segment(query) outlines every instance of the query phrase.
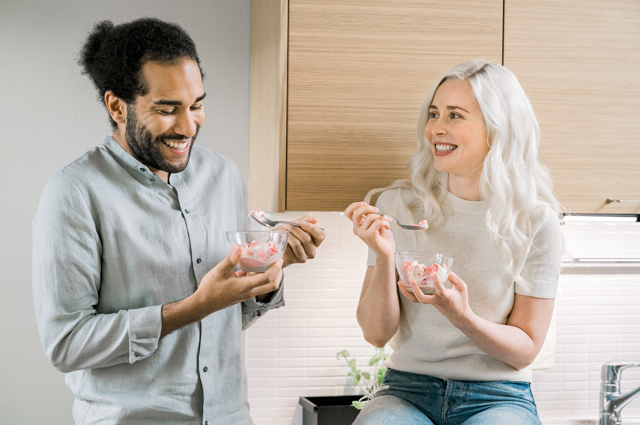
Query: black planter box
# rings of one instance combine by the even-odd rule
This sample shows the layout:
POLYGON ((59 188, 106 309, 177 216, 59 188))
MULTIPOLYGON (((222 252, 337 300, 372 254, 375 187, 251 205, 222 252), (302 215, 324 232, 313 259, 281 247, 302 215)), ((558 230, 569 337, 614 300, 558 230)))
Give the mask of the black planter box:
POLYGON ((348 395, 346 396, 305 397, 300 397, 299 403, 303 408, 303 425, 351 425, 360 411, 351 405, 352 401, 357 401, 362 397, 358 395, 348 395))

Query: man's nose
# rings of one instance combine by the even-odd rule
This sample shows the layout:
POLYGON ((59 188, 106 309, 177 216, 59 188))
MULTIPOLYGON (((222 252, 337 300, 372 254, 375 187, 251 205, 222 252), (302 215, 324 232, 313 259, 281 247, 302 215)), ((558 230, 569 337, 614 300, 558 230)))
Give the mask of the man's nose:
POLYGON ((174 130, 176 133, 189 138, 193 137, 197 132, 199 126, 196 119, 189 110, 177 116, 174 130))

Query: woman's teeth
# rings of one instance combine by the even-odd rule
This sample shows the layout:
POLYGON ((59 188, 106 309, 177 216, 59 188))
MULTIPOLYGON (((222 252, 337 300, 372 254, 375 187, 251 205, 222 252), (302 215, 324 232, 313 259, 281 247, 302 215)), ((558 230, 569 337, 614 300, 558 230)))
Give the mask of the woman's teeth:
POLYGON ((186 148, 189 142, 188 141, 180 142, 173 141, 169 140, 164 140, 163 143, 171 148, 181 150, 186 148))
POLYGON ((448 152, 453 150, 457 148, 457 146, 455 145, 448 145, 436 144, 435 146, 435 150, 439 152, 448 152))

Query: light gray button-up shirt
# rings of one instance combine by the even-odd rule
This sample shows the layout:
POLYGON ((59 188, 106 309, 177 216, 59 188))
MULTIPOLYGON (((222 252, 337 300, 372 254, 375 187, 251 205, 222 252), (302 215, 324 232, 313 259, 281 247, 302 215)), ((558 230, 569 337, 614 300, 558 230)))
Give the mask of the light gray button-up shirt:
POLYGON ((201 321, 181 328, 161 338, 161 305, 186 298, 194 292, 204 275, 228 254, 229 248, 224 231, 241 229, 246 216, 242 183, 238 169, 227 157, 194 145, 189 164, 183 172, 170 175, 170 186, 121 148, 113 138, 107 136, 101 144, 54 174, 46 184, 33 223, 33 283, 36 317, 45 354, 55 367, 66 374, 65 381, 75 396, 73 416, 76 423, 151 424, 171 423, 250 424, 242 346, 242 330, 266 311, 283 305, 282 285, 267 305, 251 300, 214 313, 201 321))

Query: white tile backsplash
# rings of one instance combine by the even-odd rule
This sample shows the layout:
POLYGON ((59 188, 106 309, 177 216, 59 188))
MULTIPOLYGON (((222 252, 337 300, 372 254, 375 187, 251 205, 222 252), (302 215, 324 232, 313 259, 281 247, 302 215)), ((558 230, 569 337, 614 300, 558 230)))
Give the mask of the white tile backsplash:
MULTIPOLYGON (((294 219, 306 214, 317 216, 328 237, 318 251, 316 259, 304 265, 294 265, 286 269, 285 307, 267 314, 247 331, 247 363, 251 412, 256 425, 302 425, 302 407, 297 403, 300 396, 342 395, 356 393, 347 377, 348 369, 344 360, 335 358, 337 352, 346 348, 362 367, 366 365, 374 349, 365 341, 355 318, 355 312, 366 267, 367 248, 354 234, 350 222, 340 213, 329 212, 309 213, 287 212, 273 215, 285 219, 294 219)), ((600 367, 602 363, 613 361, 640 361, 640 267, 614 268, 580 266, 571 268, 561 275, 556 310, 557 317, 555 366, 548 370, 535 372, 533 389, 542 423, 557 424, 576 419, 596 419, 599 414, 600 367)), ((568 251, 574 258, 640 258, 640 223, 629 223, 568 221, 563 228, 568 251)), ((640 369, 623 371, 623 391, 640 386, 640 369)), ((624 408, 623 417, 640 417, 640 397, 624 408)))

